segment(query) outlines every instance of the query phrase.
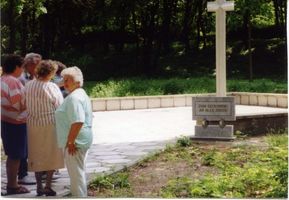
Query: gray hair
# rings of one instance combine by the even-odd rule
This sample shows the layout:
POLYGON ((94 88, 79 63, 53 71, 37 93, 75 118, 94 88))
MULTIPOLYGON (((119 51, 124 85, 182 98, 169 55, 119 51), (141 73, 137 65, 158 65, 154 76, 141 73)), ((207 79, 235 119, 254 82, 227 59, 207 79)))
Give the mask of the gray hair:
POLYGON ((43 57, 39 54, 35 53, 28 53, 27 55, 26 53, 24 60, 24 64, 25 66, 33 64, 38 64, 39 62, 42 58, 43 57))
POLYGON ((81 71, 78 67, 74 66, 72 67, 70 67, 63 69, 62 73, 61 71, 61 76, 66 76, 64 75, 71 76, 74 80, 75 82, 79 82, 80 83, 80 87, 84 86, 83 85, 83 75, 81 71))

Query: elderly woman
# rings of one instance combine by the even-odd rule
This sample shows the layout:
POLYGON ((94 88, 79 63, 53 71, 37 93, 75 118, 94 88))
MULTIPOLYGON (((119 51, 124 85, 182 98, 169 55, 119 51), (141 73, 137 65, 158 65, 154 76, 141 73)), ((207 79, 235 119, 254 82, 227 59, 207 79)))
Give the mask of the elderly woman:
POLYGON ((57 70, 57 67, 53 61, 49 60, 42 60, 37 66, 35 72, 36 79, 28 82, 25 87, 26 91, 25 98, 26 96, 26 104, 28 115, 27 121, 28 131, 28 170, 35 172, 37 187, 37 195, 40 196, 44 195, 49 196, 55 196, 56 192, 51 187, 52 176, 55 169, 64 168, 64 163, 62 150, 57 145, 57 141, 55 123, 55 111, 63 101, 63 98, 60 90, 58 86, 50 81, 54 76, 57 70), (47 171, 46 186, 43 188, 41 179, 42 171, 47 171))
POLYGON ((63 70, 61 74, 64 80, 64 87, 69 93, 61 106, 57 109, 55 114, 56 118, 56 126, 59 145, 60 147, 65 149, 64 158, 70 178, 71 187, 70 188, 72 196, 77 197, 87 197, 87 190, 85 172, 85 158, 88 150, 92 143, 92 112, 90 100, 85 91, 81 88, 83 84, 83 76, 81 70, 77 67, 71 67, 63 70))
POLYGON ((7 156, 6 166, 7 180, 8 180, 7 187, 7 194, 18 194, 27 193, 30 191, 26 188, 18 185, 17 180, 17 174, 19 167, 21 159, 25 159, 27 156, 27 141, 26 122, 26 118, 24 100, 24 88, 18 78, 23 71, 23 58, 17 55, 9 55, 4 59, 3 68, 3 73, 4 73, 1 77, 1 136, 4 148, 5 153, 7 156))

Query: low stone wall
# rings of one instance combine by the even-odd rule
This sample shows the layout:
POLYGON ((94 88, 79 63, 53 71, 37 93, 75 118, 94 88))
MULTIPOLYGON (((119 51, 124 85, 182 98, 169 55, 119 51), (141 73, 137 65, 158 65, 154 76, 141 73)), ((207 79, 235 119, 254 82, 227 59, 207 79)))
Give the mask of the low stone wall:
POLYGON ((235 96, 236 104, 243 105, 250 105, 263 106, 274 107, 287 108, 288 106, 288 95, 286 94, 265 93, 257 93, 239 92, 231 92, 233 93, 229 93, 233 96, 235 96))
MULTIPOLYGON (((171 95, 149 96, 138 96, 124 97, 102 98, 92 98, 92 103, 93 111, 105 111, 126 110, 143 109, 160 108, 177 107, 192 106, 192 97, 201 96, 215 96, 215 93, 210 93, 206 94, 193 94, 171 95)), ((281 94, 259 93, 236 92, 227 93, 228 96, 235 96, 236 104, 241 105, 246 105, 265 106, 274 107, 287 108, 288 106, 287 94, 281 94)))

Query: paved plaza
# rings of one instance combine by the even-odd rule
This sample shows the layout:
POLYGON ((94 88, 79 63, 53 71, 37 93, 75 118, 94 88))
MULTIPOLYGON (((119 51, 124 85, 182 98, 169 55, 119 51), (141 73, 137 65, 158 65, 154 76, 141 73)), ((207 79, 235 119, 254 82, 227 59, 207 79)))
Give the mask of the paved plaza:
MULTIPOLYGON (((192 120, 192 107, 179 107, 175 108, 164 108, 156 109, 98 112, 94 113, 93 129, 94 137, 93 144, 89 152, 86 164, 88 180, 89 182, 96 174, 109 173, 120 170, 126 166, 131 166, 148 155, 158 150, 164 149, 167 144, 175 142, 177 137, 184 136, 190 136, 194 135, 194 127, 197 122, 192 120)), ((287 109, 277 108, 236 105, 236 116, 245 116, 261 114, 287 113, 287 109)), ((53 187, 57 192, 58 197, 66 196, 69 192, 69 177, 65 169, 60 169, 61 177, 53 182, 53 187)), ((6 181, 5 162, 2 160, 1 167, 1 190, 5 193, 6 181)), ((36 185, 28 186, 32 193, 10 196, 13 197, 36 197, 36 185)), ((32 172, 28 175, 33 177, 32 172)))

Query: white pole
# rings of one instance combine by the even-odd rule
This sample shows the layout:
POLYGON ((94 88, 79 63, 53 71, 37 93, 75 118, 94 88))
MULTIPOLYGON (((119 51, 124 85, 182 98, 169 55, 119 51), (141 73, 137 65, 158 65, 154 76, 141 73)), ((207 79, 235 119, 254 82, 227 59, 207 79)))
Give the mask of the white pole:
POLYGON ((234 2, 232 1, 221 0, 217 0, 214 2, 208 2, 207 7, 208 11, 211 12, 216 12, 216 35, 215 33, 216 41, 216 96, 219 97, 225 97, 226 95, 226 11, 234 10, 234 2))
POLYGON ((216 87, 217 97, 225 97, 226 95, 226 27, 224 22, 226 21, 226 13, 222 9, 218 9, 216 12, 216 87))

